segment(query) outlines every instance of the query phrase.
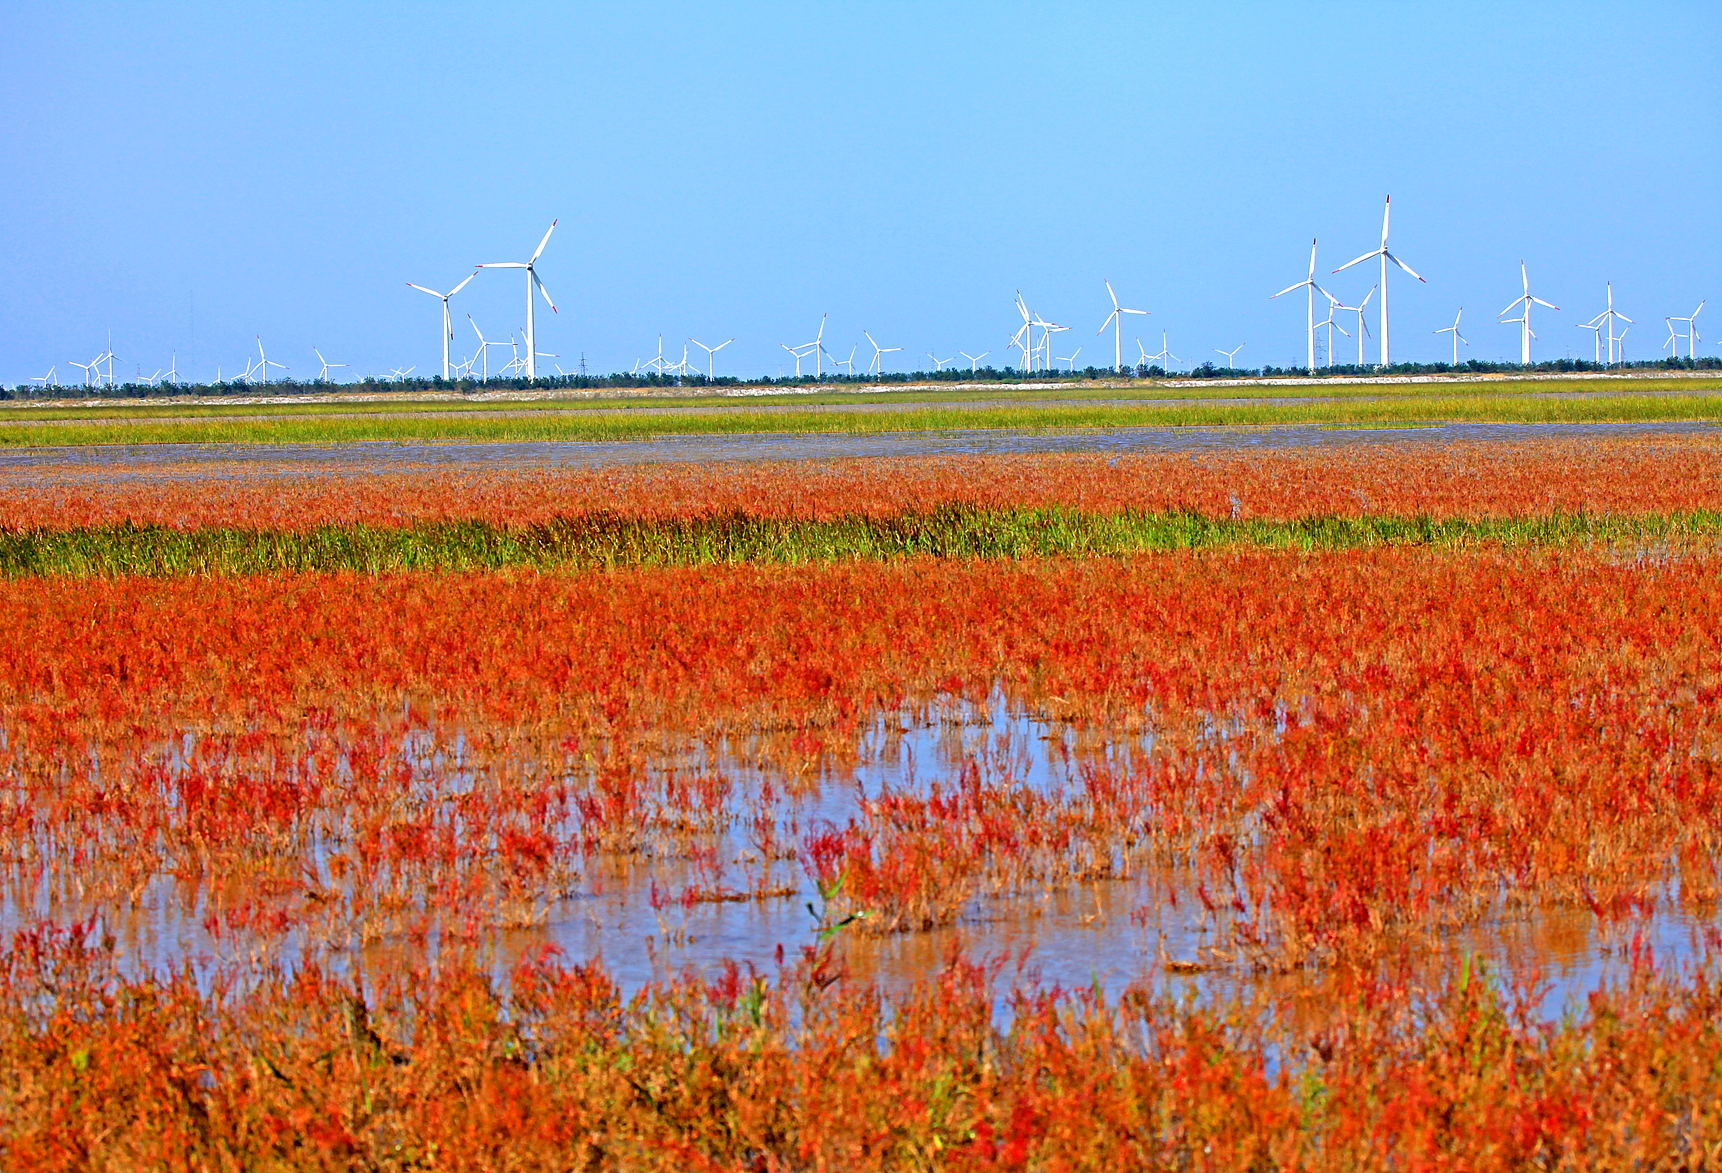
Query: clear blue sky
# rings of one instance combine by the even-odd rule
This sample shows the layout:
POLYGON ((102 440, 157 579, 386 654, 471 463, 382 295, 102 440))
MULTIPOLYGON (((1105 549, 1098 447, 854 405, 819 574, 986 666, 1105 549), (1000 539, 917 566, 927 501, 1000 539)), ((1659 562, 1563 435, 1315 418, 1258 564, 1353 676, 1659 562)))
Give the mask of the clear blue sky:
MULTIPOLYGON (((313 344, 354 373, 437 367, 438 304, 404 282, 448 288, 482 261, 524 259, 554 216, 561 221, 540 270, 562 313, 539 315, 541 348, 600 371, 628 368, 665 341, 739 339, 720 355, 719 373, 778 373, 782 343, 805 342, 828 311, 827 346, 842 357, 868 328, 905 370, 964 349, 1005 359, 1018 287, 1041 314, 1074 327, 1057 352, 1106 361, 1104 277, 1130 305, 1153 311, 1139 332, 1192 363, 1243 342, 1240 364, 1302 361, 1302 300, 1266 296, 1303 276, 1310 237, 1320 237, 1322 273, 1375 246, 1383 194, 1394 196, 1394 249, 1429 280, 1394 287, 1395 357, 1437 360, 1459 305, 1474 357, 1516 357, 1516 328, 1493 324, 1529 262, 1534 292, 1564 308, 1537 318, 1537 356, 1590 355, 1589 335, 1570 327, 1599 311, 1606 279, 1635 326, 1627 356, 1654 357, 1664 318, 1711 298, 1700 332, 1722 339, 1722 5, 1694 0, 1637 3, 778 4, 0 3, 0 382, 11 385, 104 348, 149 374, 177 348, 182 376, 238 369, 259 334, 296 377, 314 376, 313 344)), ((455 301, 459 348, 468 349, 467 311, 495 336, 520 326, 520 275, 484 272, 455 301)), ((1376 280, 1362 265, 1329 285, 1350 301, 1376 280)))

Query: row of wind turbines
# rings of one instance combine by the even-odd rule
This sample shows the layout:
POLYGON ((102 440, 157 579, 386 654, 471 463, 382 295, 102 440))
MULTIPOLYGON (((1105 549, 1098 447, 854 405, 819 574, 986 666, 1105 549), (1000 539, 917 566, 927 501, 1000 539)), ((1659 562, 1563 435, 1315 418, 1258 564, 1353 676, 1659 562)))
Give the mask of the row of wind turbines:
MULTIPOLYGON (((1358 367, 1365 365, 1364 338, 1367 331, 1364 315, 1370 299, 1379 291, 1379 327, 1380 367, 1390 367, 1388 269, 1389 261, 1422 284, 1427 281, 1388 249, 1391 206, 1390 196, 1385 200, 1380 245, 1376 248, 1331 271, 1335 274, 1372 259, 1380 260, 1380 280, 1356 306, 1347 306, 1315 281, 1317 241, 1312 240, 1307 278, 1270 296, 1275 299, 1303 288, 1306 293, 1307 370, 1315 371, 1317 330, 1327 328, 1327 363, 1333 364, 1332 330, 1337 329, 1348 337, 1352 335, 1333 320, 1336 312, 1356 312, 1357 322, 1358 367), (1314 317, 1316 293, 1320 293, 1328 302, 1327 318, 1319 322, 1314 317)), ((1623 340, 1633 321, 1614 308, 1611 282, 1606 287, 1607 308, 1587 322, 1574 325, 1593 332, 1596 363, 1603 363, 1603 339, 1607 340, 1607 365, 1624 362, 1623 340), (1617 334, 1614 327, 1622 321, 1628 325, 1617 334)), ((1500 323, 1520 325, 1520 364, 1531 364, 1531 341, 1538 339, 1529 322, 1533 304, 1559 312, 1559 307, 1531 293, 1526 264, 1521 260, 1522 294, 1497 315, 1500 323), (1518 309, 1518 317, 1506 317, 1518 309)), ((1695 358, 1699 337, 1694 324, 1705 303, 1701 301, 1691 315, 1666 317, 1669 335, 1662 345, 1676 358, 1680 342, 1686 342, 1689 358, 1695 358), (1677 331, 1674 323, 1685 323, 1685 332, 1677 331)), ((1471 345, 1459 331, 1463 310, 1461 306, 1452 325, 1432 332, 1452 335, 1452 365, 1459 365, 1459 345, 1471 345)))
MULTIPOLYGON (((559 313, 536 268, 559 222, 554 220, 527 261, 483 262, 446 293, 411 281, 406 285, 440 300, 442 379, 491 378, 490 350, 506 346, 513 354, 497 375, 538 379, 538 359, 560 356, 536 350, 535 294, 559 313), (525 279, 524 342, 488 340, 468 314, 478 345, 473 355, 455 363, 449 350, 454 334, 450 302, 484 269, 522 269, 525 279)), ((1307 277, 1270 296, 1270 300, 1302 290, 1306 292, 1306 370, 1317 370, 1317 332, 1326 329, 1326 365, 1334 366, 1333 331, 1355 337, 1334 319, 1337 313, 1356 313, 1357 366, 1365 366, 1366 309, 1378 293, 1380 367, 1390 367, 1389 263, 1420 283, 1427 281, 1389 249, 1391 198, 1387 197, 1378 247, 1331 271, 1336 274, 1374 259, 1380 263, 1379 281, 1354 305, 1347 305, 1316 281, 1317 242, 1312 240, 1307 277), (1317 293, 1327 301, 1327 316, 1319 322, 1315 316, 1317 293)), ((1033 312, 1019 290, 1013 303, 1022 322, 1005 346, 1018 352, 1022 372, 1054 371, 1061 362, 1072 372, 1082 347, 1065 356, 1055 356, 1053 337, 1070 329, 1033 312)), ((1615 309, 1611 284, 1607 285, 1607 308, 1577 328, 1593 331, 1595 361, 1612 365, 1624 362, 1624 339, 1634 320, 1615 309)), ((697 374, 688 346, 705 350, 708 378, 715 378, 715 354, 735 341, 734 337, 712 346, 689 337, 678 362, 665 355, 660 334, 656 356, 636 363, 633 372, 685 377, 697 374)), ((797 345, 779 344, 794 359, 796 376, 802 377, 804 361, 813 360, 815 377, 823 377, 825 362, 854 376, 858 341, 845 359, 837 359, 824 345, 827 315, 821 317, 814 339, 797 345)), ((1531 293, 1527 267, 1521 262, 1522 294, 1497 315, 1501 323, 1520 326, 1520 362, 1531 364, 1531 307, 1560 308, 1531 293)), ((1149 311, 1123 306, 1109 280, 1104 283, 1112 309, 1095 334, 1114 334, 1114 370, 1124 370, 1122 336, 1126 317, 1149 316, 1149 311)), ((1669 336, 1662 345, 1675 358, 1683 341, 1689 358, 1696 358, 1697 320, 1705 301, 1689 315, 1667 317, 1669 336)), ((111 339, 107 348, 88 363, 70 363, 84 372, 83 385, 115 385, 111 339)), ((271 367, 285 372, 287 365, 268 358, 259 335, 256 355, 232 381, 269 383, 271 367)), ((1137 337, 1138 367, 1169 369, 1176 360, 1163 330, 1161 350, 1150 354, 1137 337)), ((861 331, 873 353, 864 370, 874 376, 883 374, 883 358, 904 348, 881 345, 868 330, 861 331)), ((1451 325, 1432 332, 1451 335, 1453 366, 1458 366, 1460 345, 1471 346, 1461 332, 1462 306, 1451 325)), ((167 370, 137 380, 150 385, 178 382, 176 354, 167 370)), ((311 349, 320 364, 319 381, 329 381, 330 371, 348 364, 330 363, 315 346, 311 349)), ((990 351, 973 354, 958 350, 973 374, 990 351)), ((59 386, 54 367, 31 383, 59 386)), ((1241 345, 1230 350, 1216 349, 1234 370, 1241 345)), ((959 358, 943 358, 927 353, 939 372, 959 358)), ((414 368, 392 369, 391 377, 403 380, 414 368)))

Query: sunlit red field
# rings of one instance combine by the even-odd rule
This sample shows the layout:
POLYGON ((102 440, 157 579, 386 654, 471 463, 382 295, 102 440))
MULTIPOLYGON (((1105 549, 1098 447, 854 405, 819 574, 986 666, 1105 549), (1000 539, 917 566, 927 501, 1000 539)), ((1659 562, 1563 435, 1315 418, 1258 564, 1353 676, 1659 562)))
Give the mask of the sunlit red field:
MULTIPOLYGON (((1300 553, 1241 549, 1088 559, 863 561, 594 571, 154 578, 18 578, 0 585, 0 856, 15 937, 0 975, 0 1156, 10 1167, 449 1167, 637 1169, 1702 1168, 1722 1141, 1722 1041, 1714 954, 1722 887, 1721 557, 1483 546, 1300 553)), ((1293 517, 1361 512, 1466 517, 1710 510, 1722 499, 1717 447, 1687 441, 1216 457, 988 459, 605 473, 36 488, 8 495, 0 524, 16 528, 130 521, 281 528, 471 516, 520 523, 598 509, 647 515, 882 516, 944 500, 1293 517)))
POLYGON ((692 517, 737 512, 768 518, 827 518, 846 515, 884 516, 943 504, 1065 506, 1100 512, 1130 509, 1269 518, 1373 514, 1444 517, 1508 517, 1552 512, 1655 513, 1722 508, 1721 438, 1456 444, 1443 446, 1363 445, 1304 451, 1217 451, 1186 455, 956 457, 621 467, 599 471, 463 472, 438 469, 354 476, 349 469, 307 474, 303 464, 161 467, 67 465, 7 487, 0 527, 83 526, 128 521, 144 524, 302 529, 325 524, 394 524, 469 518, 523 525, 600 510, 644 518, 692 517))

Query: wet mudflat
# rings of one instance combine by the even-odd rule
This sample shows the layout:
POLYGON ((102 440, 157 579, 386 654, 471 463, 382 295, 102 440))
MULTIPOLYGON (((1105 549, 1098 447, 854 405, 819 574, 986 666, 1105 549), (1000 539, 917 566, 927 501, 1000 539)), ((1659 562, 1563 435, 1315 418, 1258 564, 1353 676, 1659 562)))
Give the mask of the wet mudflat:
POLYGON ((1060 432, 996 429, 856 435, 814 433, 676 437, 620 442, 510 442, 152 445, 24 448, 0 451, 0 486, 125 479, 218 480, 272 476, 355 476, 413 471, 469 472, 597 469, 632 465, 843 460, 876 457, 1072 454, 1100 455, 1317 451, 1365 444, 1414 449, 1468 442, 1521 444, 1541 440, 1649 439, 1716 435, 1714 424, 1687 422, 1507 424, 1461 423, 1365 428, 1322 426, 1127 428, 1060 432))

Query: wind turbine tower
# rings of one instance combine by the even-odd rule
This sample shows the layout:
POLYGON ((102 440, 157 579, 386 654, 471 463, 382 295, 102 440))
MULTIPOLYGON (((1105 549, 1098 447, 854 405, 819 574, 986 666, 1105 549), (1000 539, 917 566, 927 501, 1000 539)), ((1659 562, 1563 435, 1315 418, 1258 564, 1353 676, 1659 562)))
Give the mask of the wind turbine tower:
POLYGON ((1127 314, 1149 316, 1149 311, 1121 307, 1108 279, 1105 284, 1113 306, 1112 312, 1097 332, 1097 336, 1103 333, 1108 324, 1113 326, 1115 337, 1115 355, 1114 372, 1122 368, 1121 349, 1121 329, 1122 315, 1127 314))
POLYGON ((1460 307, 1453 324, 1449 327, 1433 331, 1437 335, 1441 333, 1449 333, 1453 334, 1452 347, 1452 366, 1457 367, 1458 363, 1458 354, 1457 347, 1462 342, 1469 347, 1469 342, 1459 333, 1459 322, 1464 308, 1460 307))
POLYGON ((1684 322, 1687 328, 1684 335, 1688 345, 1688 358, 1695 358, 1695 344, 1699 337, 1696 333, 1695 320, 1707 302, 1701 301, 1692 315, 1684 317, 1673 317, 1666 319, 1672 328, 1672 322, 1684 322))
POLYGON ((475 268, 521 268, 526 271, 525 374, 529 381, 536 380, 535 321, 533 291, 535 287, 555 314, 559 312, 535 270, 536 262, 542 254, 558 222, 554 220, 528 262, 504 262, 480 264, 475 268))
POLYGON ((875 352, 868 371, 876 377, 882 375, 882 354, 899 351, 903 348, 901 347, 883 348, 872 337, 869 332, 863 330, 864 336, 874 348, 875 352))
POLYGON ((708 346, 695 339, 688 339, 695 345, 707 351, 708 355, 708 382, 715 378, 715 363, 714 358, 716 351, 720 350, 734 341, 734 337, 715 346, 708 346))
POLYGON ((1624 330, 1617 336, 1614 332, 1614 324, 1617 319, 1632 324, 1636 324, 1632 320, 1614 309, 1612 298, 1612 282, 1606 284, 1607 301, 1605 310, 1594 317, 1587 326, 1596 326, 1600 331, 1605 331, 1608 342, 1608 365, 1613 366, 1617 363, 1616 350, 1617 343, 1626 336, 1624 330))
POLYGON ((1388 250, 1390 206, 1390 196, 1385 200, 1381 242, 1378 249, 1363 255, 1333 271, 1337 273, 1373 257, 1380 257, 1381 273, 1379 285, 1381 296, 1379 314, 1380 332, 1381 366, 1386 369, 1390 364, 1387 264, 1389 260, 1420 282, 1426 283, 1424 279, 1388 250))
MULTIPOLYGON (((1556 310, 1560 308, 1529 294, 1528 275, 1524 261, 1521 260, 1521 270, 1523 289, 1522 296, 1511 303, 1501 313, 1503 324, 1516 323, 1521 324, 1521 365, 1530 365, 1530 343, 1535 336, 1529 325, 1529 313, 1532 303, 1556 310), (1503 316, 1516 308, 1521 308, 1521 314, 1519 318, 1508 319, 1503 316)), ((1605 313, 1612 314, 1612 298, 1610 295, 1610 309, 1605 313)), ((1613 349, 1611 340, 1611 361, 1613 349)))
POLYGON ((1307 369, 1312 375, 1316 369, 1315 348, 1315 333, 1317 324, 1313 316, 1313 295, 1319 291, 1332 302, 1332 297, 1314 281, 1316 249, 1316 241, 1312 239, 1308 274, 1305 281, 1294 284, 1270 296, 1270 300, 1302 288, 1306 289, 1307 337, 1307 369))
POLYGON ((1376 291, 1376 286, 1372 288, 1360 302, 1359 306, 1351 307, 1336 303, 1331 308, 1335 310, 1340 310, 1357 313, 1359 330, 1357 337, 1358 352, 1357 365, 1361 369, 1365 364, 1365 356, 1364 341, 1368 331, 1364 315, 1367 306, 1376 291))
POLYGON ((449 344, 453 336, 449 305, 449 300, 477 275, 475 270, 446 294, 407 281, 408 287, 424 292, 440 299, 442 303, 442 376, 445 381, 450 380, 449 344))

